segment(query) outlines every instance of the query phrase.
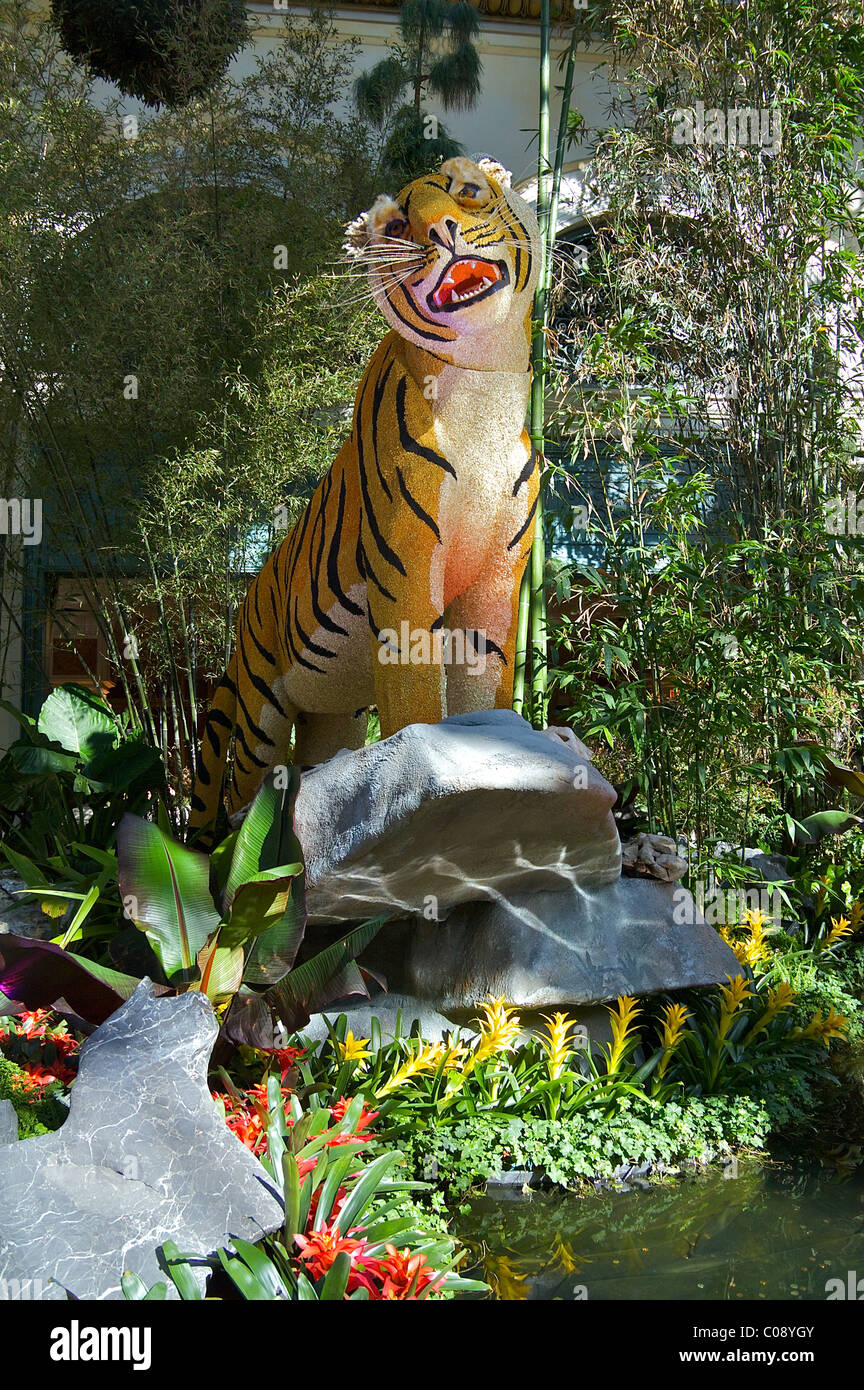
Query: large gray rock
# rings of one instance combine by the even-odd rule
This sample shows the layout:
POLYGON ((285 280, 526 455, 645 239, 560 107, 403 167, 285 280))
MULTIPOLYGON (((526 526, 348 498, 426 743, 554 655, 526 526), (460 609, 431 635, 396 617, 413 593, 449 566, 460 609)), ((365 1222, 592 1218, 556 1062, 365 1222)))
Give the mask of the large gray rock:
POLYGON ((455 1018, 476 1016, 476 1002, 492 995, 522 1009, 569 1008, 611 1000, 620 995, 642 995, 720 983, 741 970, 733 952, 697 912, 689 892, 677 885, 639 879, 625 879, 590 894, 573 887, 564 891, 521 894, 493 903, 475 903, 457 908, 444 923, 420 922, 403 929, 410 933, 400 961, 394 986, 455 1018))
POLYGON ((156 1246, 173 1239, 182 1251, 207 1255, 236 1235, 253 1241, 279 1224, 283 1214, 262 1166, 222 1122, 207 1088, 206 1067, 218 1028, 208 999, 198 992, 157 1000, 149 980, 142 981, 129 1001, 94 1032, 84 1045, 68 1118, 60 1131, 0 1147, 0 1297, 13 1297, 20 1287, 47 1299, 65 1299, 67 1289, 80 1299, 121 1299, 120 1275, 129 1269, 149 1284, 165 1278, 157 1263, 156 1246))
POLYGON ((620 873, 620 844, 611 811, 616 793, 584 757, 560 740, 537 732, 511 709, 450 717, 435 725, 415 724, 368 748, 341 754, 304 774, 296 805, 296 826, 306 865, 308 911, 312 922, 353 920, 389 911, 417 914, 429 906, 438 918, 460 903, 577 885, 585 889, 616 882, 620 873))

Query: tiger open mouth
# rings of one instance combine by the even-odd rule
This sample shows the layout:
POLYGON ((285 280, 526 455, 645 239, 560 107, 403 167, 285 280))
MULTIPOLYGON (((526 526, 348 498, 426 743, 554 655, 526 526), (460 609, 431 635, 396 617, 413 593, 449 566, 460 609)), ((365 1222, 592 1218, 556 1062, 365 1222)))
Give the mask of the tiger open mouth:
POLYGON ((494 262, 464 257, 460 257, 451 261, 445 269, 436 287, 426 298, 431 309, 439 311, 455 310, 501 289, 509 280, 508 269, 505 262, 494 262))

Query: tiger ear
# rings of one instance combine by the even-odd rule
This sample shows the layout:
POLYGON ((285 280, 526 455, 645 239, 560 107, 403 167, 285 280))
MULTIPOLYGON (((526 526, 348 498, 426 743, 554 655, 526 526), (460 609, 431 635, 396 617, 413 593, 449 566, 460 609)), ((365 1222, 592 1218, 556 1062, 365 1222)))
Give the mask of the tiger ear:
POLYGON ((492 178, 503 188, 511 188, 512 173, 492 157, 482 156, 476 160, 477 167, 487 175, 492 178))
POLYGON ((389 223, 394 221, 405 222, 405 214, 401 206, 390 196, 381 194, 377 197, 371 208, 352 221, 346 228, 343 249, 349 258, 356 259, 362 256, 364 251, 374 237, 386 236, 386 229, 389 223))

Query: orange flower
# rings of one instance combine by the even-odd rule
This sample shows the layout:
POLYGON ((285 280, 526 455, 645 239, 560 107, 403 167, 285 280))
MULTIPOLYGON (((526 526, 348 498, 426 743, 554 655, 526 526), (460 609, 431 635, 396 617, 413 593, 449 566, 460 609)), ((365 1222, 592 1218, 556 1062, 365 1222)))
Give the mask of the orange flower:
POLYGON ((400 1251, 388 1243, 385 1247, 388 1259, 370 1262, 370 1269, 380 1281, 380 1287, 376 1288, 371 1280, 365 1277, 363 1281, 370 1293, 370 1300, 381 1301, 416 1301, 422 1291, 428 1289, 430 1293, 439 1289, 443 1278, 428 1265, 425 1254, 421 1252, 412 1253, 408 1250, 400 1251))
POLYGON ((307 1236, 299 1234, 295 1235, 295 1241, 300 1249, 299 1259, 304 1262, 307 1275, 314 1283, 327 1272, 340 1253, 348 1254, 352 1267, 347 1286, 350 1293, 362 1281, 359 1276, 362 1265, 362 1258, 367 1246, 366 1240, 353 1238, 350 1233, 343 1237, 337 1224, 331 1227, 312 1232, 307 1236))
MULTIPOLYGON (((354 1135, 359 1134, 366 1129, 377 1119, 379 1112, 371 1111, 364 1105, 354 1126, 354 1135)), ((353 1097, 344 1097, 336 1102, 329 1108, 331 1117, 338 1122, 344 1120, 346 1111, 352 1102, 353 1097)), ((353 1135, 343 1137, 337 1142, 345 1142, 346 1138, 351 1139, 353 1135)))

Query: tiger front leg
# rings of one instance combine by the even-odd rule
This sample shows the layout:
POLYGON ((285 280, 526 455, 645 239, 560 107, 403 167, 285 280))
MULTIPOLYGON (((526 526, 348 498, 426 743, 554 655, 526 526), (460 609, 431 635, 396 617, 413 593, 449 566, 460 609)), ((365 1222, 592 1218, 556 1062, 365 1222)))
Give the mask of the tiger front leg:
POLYGON ((444 617, 448 640, 445 653, 446 707, 448 715, 474 713, 488 709, 512 707, 516 654, 519 596, 522 578, 528 559, 531 541, 529 536, 518 550, 507 551, 468 589, 448 606, 444 617))

